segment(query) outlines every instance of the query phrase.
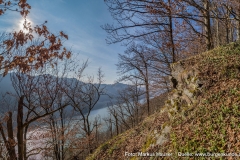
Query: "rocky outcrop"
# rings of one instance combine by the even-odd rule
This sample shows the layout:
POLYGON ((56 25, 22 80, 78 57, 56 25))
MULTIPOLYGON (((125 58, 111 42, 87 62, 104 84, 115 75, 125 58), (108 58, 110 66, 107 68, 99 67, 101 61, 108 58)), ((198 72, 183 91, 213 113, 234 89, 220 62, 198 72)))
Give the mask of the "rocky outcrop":
POLYGON ((191 110, 194 105, 198 103, 198 101, 197 97, 200 93, 202 89, 204 83, 199 79, 199 72, 196 68, 195 66, 185 66, 184 61, 180 61, 171 65, 172 74, 169 78, 172 83, 173 90, 172 91, 169 96, 167 101, 165 102, 165 106, 161 111, 161 113, 167 112, 169 117, 170 121, 162 125, 160 133, 156 131, 155 132, 154 137, 156 138, 156 142, 155 145, 161 146, 168 142, 170 137, 171 129, 171 122, 175 117, 176 115, 180 115, 184 119, 191 110))
POLYGON ((202 88, 204 83, 199 79, 199 72, 194 65, 190 67, 184 65, 183 61, 181 61, 171 65, 172 73, 172 77, 171 75, 170 79, 174 79, 175 84, 173 82, 173 87, 176 85, 169 98, 166 104, 170 108, 170 113, 175 113, 182 114, 183 117, 186 112, 186 110, 194 104, 198 103, 197 97, 201 91, 202 88))

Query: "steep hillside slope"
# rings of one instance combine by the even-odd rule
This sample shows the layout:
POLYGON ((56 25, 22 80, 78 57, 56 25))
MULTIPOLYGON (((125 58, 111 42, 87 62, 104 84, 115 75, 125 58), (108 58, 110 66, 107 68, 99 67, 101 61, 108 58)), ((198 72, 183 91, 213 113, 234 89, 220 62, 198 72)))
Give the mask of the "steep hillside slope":
MULTIPOLYGON (((144 120, 139 126, 115 137, 99 147, 94 154, 90 155, 87 159, 158 159, 162 158, 167 159, 180 159, 184 152, 186 160, 192 158, 199 153, 206 154, 203 156, 214 156, 210 159, 218 158, 226 158, 231 159, 231 156, 225 157, 217 157, 220 156, 228 156, 220 153, 240 153, 240 62, 240 43, 232 43, 227 45, 179 62, 172 64, 172 78, 174 89, 169 95, 164 107, 158 112, 144 120), (169 153, 163 155, 160 153, 169 153)), ((206 159, 206 157, 200 157, 198 158, 206 159)))

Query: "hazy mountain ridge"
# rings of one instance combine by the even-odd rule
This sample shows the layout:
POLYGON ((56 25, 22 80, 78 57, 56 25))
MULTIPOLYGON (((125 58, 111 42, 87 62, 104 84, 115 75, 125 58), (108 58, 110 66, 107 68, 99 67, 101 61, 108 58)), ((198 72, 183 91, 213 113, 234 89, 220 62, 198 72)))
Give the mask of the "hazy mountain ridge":
MULTIPOLYGON (((123 89, 129 86, 126 84, 120 83, 116 83, 114 84, 101 84, 100 88, 104 88, 104 90, 106 93, 106 95, 103 95, 101 96, 99 101, 94 108, 95 109, 93 110, 102 108, 107 107, 107 106, 110 102, 110 101, 114 102, 114 97, 116 97, 118 93, 118 91, 123 89)), ((2 95, 8 92, 9 93, 15 93, 15 91, 12 84, 11 79, 11 74, 15 74, 13 73, 11 73, 5 76, 6 77, 1 77, 0 82, 0 95, 2 95)), ((72 78, 63 78, 69 80, 69 81, 74 79, 72 78)), ((74 78, 77 82, 78 80, 74 78)))

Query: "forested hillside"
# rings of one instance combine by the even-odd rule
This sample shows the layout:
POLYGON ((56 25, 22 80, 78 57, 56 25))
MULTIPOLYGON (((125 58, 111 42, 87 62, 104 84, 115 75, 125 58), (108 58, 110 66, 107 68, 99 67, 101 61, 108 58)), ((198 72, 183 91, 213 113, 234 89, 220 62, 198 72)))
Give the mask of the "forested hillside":
POLYGON ((88 159, 160 159, 166 159, 193 158, 200 158, 205 159, 206 157, 231 159, 237 158, 240 146, 239 142, 240 138, 239 135, 240 129, 239 125, 240 103, 240 42, 223 46, 176 63, 172 63, 172 73, 177 83, 176 88, 169 93, 168 100, 165 101, 165 105, 157 112, 147 118, 137 126, 117 136, 101 145, 88 159))

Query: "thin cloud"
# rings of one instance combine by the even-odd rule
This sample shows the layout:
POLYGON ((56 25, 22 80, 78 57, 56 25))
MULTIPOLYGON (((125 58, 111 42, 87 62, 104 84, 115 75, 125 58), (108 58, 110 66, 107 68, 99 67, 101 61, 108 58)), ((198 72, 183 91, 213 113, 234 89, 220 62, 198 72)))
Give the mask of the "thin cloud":
MULTIPOLYGON (((108 12, 106 7, 103 1, 97 1, 93 0, 85 1, 74 1, 70 3, 65 0, 55 0, 49 1, 43 0, 41 1, 29 0, 29 2, 32 7, 28 16, 29 20, 32 22, 32 26, 35 25, 39 25, 48 20, 47 26, 50 31, 56 34, 60 31, 64 32, 69 36, 69 40, 65 41, 63 45, 72 50, 74 54, 80 58, 76 58, 76 61, 89 59, 90 63, 88 73, 92 73, 95 74, 97 68, 102 67, 106 77, 106 82, 110 83, 117 79, 116 73, 117 53, 123 53, 124 48, 119 45, 107 45, 105 41, 107 34, 100 26, 107 23, 111 23, 111 16, 108 12)), ((21 16, 17 13, 7 12, 10 13, 6 17, 2 16, 0 21, 1 25, 0 31, 12 31, 20 28, 20 23, 23 23, 21 16)))

